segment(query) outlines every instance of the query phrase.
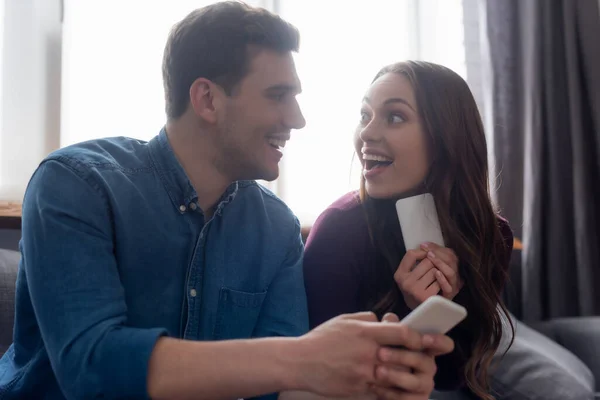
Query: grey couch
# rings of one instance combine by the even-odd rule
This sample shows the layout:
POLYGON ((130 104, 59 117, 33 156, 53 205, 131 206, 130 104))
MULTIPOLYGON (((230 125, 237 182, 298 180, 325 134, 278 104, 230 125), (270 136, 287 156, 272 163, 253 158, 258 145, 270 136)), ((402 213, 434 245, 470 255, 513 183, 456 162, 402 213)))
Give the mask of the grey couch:
MULTIPOLYGON (((504 351, 508 343, 504 340, 496 357, 494 370, 490 377, 492 393, 498 400, 584 400, 596 398, 595 393, 600 384, 600 317, 565 318, 527 324, 521 322, 522 315, 521 252, 514 250, 510 268, 510 279, 504 293, 504 299, 516 328, 514 343, 504 356, 504 351)), ((441 400, 467 400, 476 398, 467 388, 458 392, 446 393, 434 393, 431 398, 441 400)))
MULTIPOLYGON (((559 320, 535 325, 535 330, 517 321, 517 332, 514 345, 500 362, 492 377, 492 387, 497 399, 518 400, 571 400, 581 400, 592 399, 596 383, 600 381, 600 318, 576 318, 559 320)), ((0 355, 4 353, 11 343, 14 317, 14 294, 19 258, 19 252, 0 249, 0 355)), ((434 393, 431 398, 443 400, 465 400, 474 398, 467 389, 459 392, 443 393, 434 393)), ((508 298, 507 304, 514 303, 515 299, 508 298)))
POLYGON ((12 337, 14 317, 14 309, 15 285, 19 259, 19 253, 15 251, 0 249, 0 356, 4 353, 10 345, 12 341, 12 337))

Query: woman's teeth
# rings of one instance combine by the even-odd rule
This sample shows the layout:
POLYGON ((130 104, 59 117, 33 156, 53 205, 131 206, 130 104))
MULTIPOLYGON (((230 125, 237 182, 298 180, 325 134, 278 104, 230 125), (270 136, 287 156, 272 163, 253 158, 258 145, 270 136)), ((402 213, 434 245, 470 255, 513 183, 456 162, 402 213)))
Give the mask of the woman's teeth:
POLYGON ((378 155, 368 154, 363 154, 363 160, 367 160, 383 162, 392 162, 393 160, 387 157, 378 155))
POLYGON ((363 154, 363 159, 365 162, 365 169, 368 171, 375 168, 380 167, 386 167, 392 164, 393 160, 387 157, 378 155, 368 154, 363 154))
POLYGON ((269 145, 270 145, 276 148, 284 148, 286 144, 287 141, 286 140, 270 138, 268 140, 269 145))

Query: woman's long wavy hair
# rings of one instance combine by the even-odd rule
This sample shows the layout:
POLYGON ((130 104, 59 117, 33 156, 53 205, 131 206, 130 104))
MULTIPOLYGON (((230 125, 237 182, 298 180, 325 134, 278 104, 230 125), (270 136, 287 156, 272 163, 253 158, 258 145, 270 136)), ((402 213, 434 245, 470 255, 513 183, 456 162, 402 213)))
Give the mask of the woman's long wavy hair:
MULTIPOLYGON (((462 325, 472 340, 470 348, 457 349, 470 355, 464 370, 465 380, 474 394, 483 399, 494 399, 489 393, 488 372, 492 359, 500 344, 504 313, 514 336, 514 328, 501 298, 501 290, 507 279, 504 240, 490 195, 486 138, 477 105, 465 81, 456 73, 445 67, 427 62, 409 61, 384 67, 373 80, 389 73, 400 74, 412 84, 423 130, 431 139, 432 156, 431 167, 425 180, 423 190, 433 194, 446 246, 455 251, 460 261, 459 272, 465 285, 454 300, 468 308, 468 317, 462 325)), ((375 265, 366 296, 367 305, 379 315, 399 309, 403 303, 402 295, 392 277, 405 253, 402 237, 394 206, 395 199, 373 199, 366 194, 364 176, 361 182, 360 196, 367 215, 371 237, 383 261, 375 265)))

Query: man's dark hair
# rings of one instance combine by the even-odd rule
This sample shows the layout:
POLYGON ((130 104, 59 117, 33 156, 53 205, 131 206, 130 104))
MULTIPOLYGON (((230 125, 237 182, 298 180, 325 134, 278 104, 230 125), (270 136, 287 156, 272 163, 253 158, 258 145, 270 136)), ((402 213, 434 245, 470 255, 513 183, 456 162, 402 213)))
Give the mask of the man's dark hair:
POLYGON ((299 32, 295 27, 278 16, 262 8, 255 8, 238 1, 226 1, 203 7, 192 12, 172 28, 165 48, 162 66, 166 105, 166 113, 169 120, 179 118, 187 109, 189 102, 189 90, 193 82, 201 77, 211 80, 222 87, 227 94, 231 95, 237 85, 247 74, 251 60, 257 49, 264 48, 282 53, 293 51, 297 53, 299 46, 299 32))

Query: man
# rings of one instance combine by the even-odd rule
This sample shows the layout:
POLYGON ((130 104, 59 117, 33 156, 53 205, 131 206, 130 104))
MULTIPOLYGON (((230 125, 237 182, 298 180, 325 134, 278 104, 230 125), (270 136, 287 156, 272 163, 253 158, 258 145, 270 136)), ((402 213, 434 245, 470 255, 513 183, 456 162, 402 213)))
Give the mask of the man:
POLYGON ((282 392, 282 397, 352 396, 373 393, 383 398, 427 398, 435 369, 432 356, 451 351, 452 341, 443 336, 425 338, 395 323, 379 323, 370 313, 339 317, 308 333, 306 304, 301 266, 303 249, 298 221, 280 200, 250 179, 276 179, 281 152, 293 129, 301 129, 305 123, 295 98, 300 91, 292 56, 299 42, 297 30, 271 13, 235 2, 225 2, 194 11, 172 29, 165 51, 163 69, 166 98, 167 126, 149 143, 123 138, 94 140, 59 150, 45 159, 32 177, 23 203, 22 258, 18 279, 14 343, 0 362, 0 391, 4 399, 23 398, 73 399, 122 398, 233 399, 282 392), (384 346, 404 346, 404 351, 384 346))

